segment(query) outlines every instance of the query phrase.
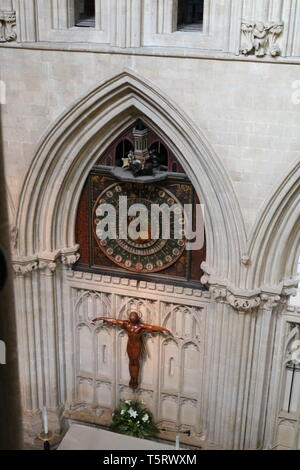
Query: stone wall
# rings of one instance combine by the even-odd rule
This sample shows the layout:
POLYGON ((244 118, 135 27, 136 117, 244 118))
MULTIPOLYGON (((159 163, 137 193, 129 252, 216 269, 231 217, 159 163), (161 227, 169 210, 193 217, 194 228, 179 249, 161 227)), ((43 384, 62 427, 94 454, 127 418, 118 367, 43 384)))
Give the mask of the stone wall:
MULTIPOLYGON (((161 352, 161 344, 154 344, 152 352, 162 376, 145 377, 142 391, 159 420, 164 423, 165 414, 172 415, 171 424, 192 427, 194 437, 209 447, 242 449, 281 446, 295 448, 300 419, 284 414, 282 396, 286 381, 285 370, 291 331, 296 338, 300 315, 298 309, 288 305, 297 283, 295 278, 300 249, 300 208, 299 51, 299 2, 286 0, 230 2, 207 1, 203 33, 178 33, 174 24, 175 1, 159 0, 155 11, 151 10, 156 2, 133 0, 130 12, 120 7, 122 2, 97 1, 96 28, 90 31, 73 28, 62 1, 50 20, 49 7, 57 2, 23 0, 0 2, 0 11, 13 13, 0 21, 16 32, 16 36, 5 36, 0 51, 2 89, 6 87, 6 103, 2 107, 4 150, 16 278, 18 322, 24 421, 27 439, 33 441, 41 425, 40 410, 45 403, 50 408, 52 426, 60 433, 65 412, 70 416, 81 406, 88 411, 91 422, 97 422, 98 407, 111 411, 119 397, 127 395, 124 354, 114 349, 113 364, 106 367, 106 353, 96 348, 97 336, 110 337, 106 330, 93 332, 87 322, 91 306, 97 310, 108 304, 106 313, 122 316, 122 303, 136 302, 153 307, 154 317, 145 311, 147 321, 164 321, 167 310, 177 306, 183 319, 192 315, 199 322, 201 333, 195 344, 189 329, 177 332, 180 338, 186 337, 188 347, 167 345, 168 361, 161 352), (88 273, 74 275, 71 269, 79 256, 74 235, 76 206, 87 174, 97 158, 114 137, 142 114, 167 143, 186 170, 206 208, 207 254, 203 280, 209 291, 205 295, 186 289, 178 292, 173 287, 139 283, 133 285, 127 279, 94 277, 88 273), (275 39, 281 50, 273 57, 269 49, 245 51, 244 35, 251 47, 253 24, 259 22, 285 23, 283 30, 275 39), (200 354, 199 378, 193 369, 185 381, 174 358, 179 348, 181 362, 187 354, 200 354), (103 375, 97 373, 97 357, 103 355, 103 375), (197 410, 197 420, 192 422, 191 408, 197 410), (37 5, 40 16, 34 22, 37 5), (77 309, 81 296, 85 303, 77 309)), ((116 336, 103 345, 117 347, 116 336)))

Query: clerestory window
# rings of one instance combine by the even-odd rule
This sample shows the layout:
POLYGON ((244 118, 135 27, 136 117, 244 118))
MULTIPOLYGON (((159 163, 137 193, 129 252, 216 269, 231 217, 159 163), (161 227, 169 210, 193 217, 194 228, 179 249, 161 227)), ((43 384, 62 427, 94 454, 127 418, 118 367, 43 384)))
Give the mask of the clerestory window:
POLYGON ((95 27, 95 0, 75 0, 75 26, 80 27, 95 27))
POLYGON ((203 27, 204 0, 178 0, 178 8, 177 31, 202 31, 203 27))

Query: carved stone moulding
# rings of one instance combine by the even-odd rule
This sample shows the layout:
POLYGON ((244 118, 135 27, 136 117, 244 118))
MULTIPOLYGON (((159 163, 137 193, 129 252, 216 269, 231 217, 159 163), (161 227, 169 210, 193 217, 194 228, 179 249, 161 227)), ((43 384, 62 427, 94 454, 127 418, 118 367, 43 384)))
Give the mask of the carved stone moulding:
POLYGON ((37 270, 39 265, 38 260, 36 257, 29 258, 25 257, 21 258, 17 258, 13 260, 12 265, 16 275, 23 276, 27 274, 31 273, 35 270, 37 270))
POLYGON ((44 252, 32 257, 14 257, 12 261, 13 268, 17 276, 18 275, 25 275, 33 272, 33 271, 38 269, 42 271, 50 273, 54 273, 59 263, 70 268, 77 262, 80 256, 79 251, 79 246, 77 245, 73 247, 55 251, 56 252, 44 252))
POLYGON ((255 311, 259 308, 272 309, 276 307, 280 304, 286 305, 288 303, 290 296, 297 295, 297 290, 299 282, 299 277, 291 279, 284 280, 279 284, 275 286, 263 285, 255 289, 242 289, 229 285, 228 280, 219 278, 215 276, 212 269, 204 262, 201 266, 204 273, 202 280, 202 284, 206 284, 213 299, 217 302, 229 305, 239 312, 248 313, 255 311))
POLYGON ((227 287, 219 285, 214 285, 210 287, 210 290, 214 299, 219 302, 228 304, 236 310, 240 312, 246 313, 250 313, 255 310, 258 309, 261 303, 260 290, 251 291, 235 289, 231 287, 227 287))
POLYGON ((16 13, 13 11, 0 11, 0 42, 7 42, 14 41, 17 39, 17 35, 15 30, 16 24, 16 13))
POLYGON ((281 55, 281 50, 276 41, 283 31, 284 26, 282 22, 274 23, 268 23, 249 21, 243 21, 241 27, 241 47, 240 52, 245 55, 254 55, 259 58, 267 55, 274 57, 281 55))

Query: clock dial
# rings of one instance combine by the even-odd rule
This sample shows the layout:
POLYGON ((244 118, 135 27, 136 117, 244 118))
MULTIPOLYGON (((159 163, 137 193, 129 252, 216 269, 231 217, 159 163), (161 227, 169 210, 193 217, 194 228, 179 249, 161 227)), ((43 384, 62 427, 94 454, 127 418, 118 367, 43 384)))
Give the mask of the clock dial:
POLYGON ((129 271, 139 273, 152 273, 162 271, 174 264, 182 255, 185 249, 186 244, 184 239, 179 240, 174 238, 174 217, 181 215, 183 210, 182 205, 176 197, 166 189, 160 186, 153 184, 140 184, 122 182, 114 184, 107 188, 101 193, 96 202, 93 209, 93 233, 98 245, 107 257, 117 265, 129 271), (120 196, 127 197, 127 201, 128 213, 133 205, 142 204, 147 210, 148 215, 144 215, 147 219, 146 224, 139 224, 135 216, 127 216, 127 228, 129 229, 132 224, 137 226, 138 237, 130 236, 132 231, 128 230, 128 234, 127 239, 120 239, 118 236, 114 239, 104 239, 104 233, 100 225, 102 219, 100 207, 103 204, 110 204, 116 209, 116 227, 118 227, 120 212, 123 212, 123 208, 120 210, 119 200, 120 196), (151 227, 151 208, 152 204, 156 204, 160 206, 171 207, 175 204, 174 212, 170 210, 170 237, 167 239, 160 238, 155 240, 151 227))

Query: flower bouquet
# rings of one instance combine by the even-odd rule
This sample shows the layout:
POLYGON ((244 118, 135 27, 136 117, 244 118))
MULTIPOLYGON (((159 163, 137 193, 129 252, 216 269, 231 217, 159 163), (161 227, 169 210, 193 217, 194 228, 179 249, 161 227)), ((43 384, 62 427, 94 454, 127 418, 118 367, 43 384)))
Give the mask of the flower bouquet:
POLYGON ((158 434, 160 430, 154 425, 152 413, 144 407, 142 403, 138 401, 126 400, 122 400, 113 414, 112 422, 110 426, 110 430, 121 434, 124 434, 140 438, 144 438, 158 434))

